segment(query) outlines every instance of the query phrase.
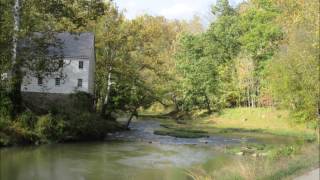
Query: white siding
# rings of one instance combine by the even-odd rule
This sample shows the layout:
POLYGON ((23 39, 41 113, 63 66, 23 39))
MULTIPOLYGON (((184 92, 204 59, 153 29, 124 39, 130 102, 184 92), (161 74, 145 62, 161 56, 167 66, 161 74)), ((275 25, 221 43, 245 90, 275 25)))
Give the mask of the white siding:
POLYGON ((84 59, 64 59, 65 64, 63 70, 63 75, 67 77, 61 79, 60 87, 55 85, 55 78, 60 78, 58 77, 44 78, 42 87, 38 85, 38 77, 25 77, 21 89, 24 92, 34 92, 53 93, 57 93, 68 94, 73 93, 77 91, 82 91, 87 92, 93 94, 93 89, 88 85, 94 82, 88 82, 93 80, 89 79, 89 71, 91 74, 95 72, 90 65, 92 60, 84 59), (78 79, 82 79, 82 87, 80 88, 77 87, 78 83, 78 79), (79 69, 79 61, 83 61, 83 69, 79 69))
POLYGON ((90 94, 94 94, 95 76, 95 52, 96 51, 92 50, 90 63, 89 72, 89 86, 88 90, 90 94))

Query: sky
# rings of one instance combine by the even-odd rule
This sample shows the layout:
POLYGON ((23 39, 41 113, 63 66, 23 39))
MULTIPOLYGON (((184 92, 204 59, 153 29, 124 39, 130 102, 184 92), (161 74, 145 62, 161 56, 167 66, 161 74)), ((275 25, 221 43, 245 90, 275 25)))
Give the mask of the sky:
MULTIPOLYGON (((203 18, 204 17, 209 15, 210 10, 210 6, 216 2, 216 0, 114 0, 119 8, 121 10, 125 10, 125 14, 127 18, 132 19, 139 15, 145 14, 146 13, 152 15, 159 15, 164 16, 169 19, 190 20, 195 14, 203 18)), ((229 0, 230 4, 234 6, 238 4, 244 0, 229 0)))

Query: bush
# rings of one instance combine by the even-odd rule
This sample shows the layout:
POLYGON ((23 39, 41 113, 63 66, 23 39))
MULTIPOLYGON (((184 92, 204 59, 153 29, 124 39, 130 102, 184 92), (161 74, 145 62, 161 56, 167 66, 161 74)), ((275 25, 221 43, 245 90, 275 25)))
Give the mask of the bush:
POLYGON ((56 117, 58 116, 54 117, 49 112, 49 114, 39 117, 35 129, 35 131, 38 135, 42 142, 54 141, 58 141, 62 140, 64 136, 64 132, 65 122, 62 118, 56 117))
POLYGON ((15 119, 12 120, 9 116, 2 117, 0 120, 0 146, 5 146, 17 144, 32 144, 37 143, 39 142, 39 138, 35 132, 34 133, 34 128, 35 124, 37 121, 37 117, 30 111, 26 111, 21 114, 15 119))
POLYGON ((102 139, 105 135, 108 129, 108 121, 107 121, 103 119, 99 116, 95 114, 88 112, 81 112, 73 114, 68 114, 67 126, 66 127, 67 139, 65 140, 83 140, 98 139, 102 139))
POLYGON ((96 114, 84 111, 78 111, 74 110, 69 112, 58 112, 54 115, 50 114, 43 116, 39 117, 38 121, 36 125, 35 131, 43 143, 44 142, 50 142, 54 141, 57 142, 72 141, 89 140, 93 140, 102 139, 108 131, 115 127, 111 125, 111 129, 110 128, 110 122, 106 121, 96 114))
POLYGON ((21 123, 21 124, 24 128, 31 129, 31 130, 35 128, 35 124, 37 123, 37 116, 32 112, 28 110, 22 113, 17 117, 17 121, 21 123))
MULTIPOLYGON (((8 95, 5 91, 1 90, 0 91, 0 132, 5 128, 7 127, 10 121, 10 116, 12 109, 12 104, 10 99, 8 95)), ((0 142, 1 140, 1 135, 0 137, 0 142)))
POLYGON ((9 127, 5 130, 6 135, 10 137, 10 143, 8 144, 36 144, 39 142, 39 138, 37 134, 32 130, 24 126, 24 124, 18 121, 14 121, 16 122, 11 123, 9 127))
POLYGON ((278 149, 273 152, 272 153, 270 158, 273 159, 280 159, 282 157, 289 157, 295 154, 299 151, 301 147, 296 145, 292 145, 288 146, 285 146, 278 149))
POLYGON ((2 146, 6 146, 10 144, 10 137, 5 133, 4 132, 9 126, 10 119, 8 118, 10 117, 1 117, 0 115, 0 147, 2 146))

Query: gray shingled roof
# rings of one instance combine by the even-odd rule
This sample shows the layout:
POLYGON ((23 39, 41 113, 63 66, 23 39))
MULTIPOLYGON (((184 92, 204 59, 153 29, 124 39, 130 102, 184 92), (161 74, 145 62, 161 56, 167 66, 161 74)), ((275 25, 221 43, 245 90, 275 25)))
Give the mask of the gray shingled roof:
POLYGON ((58 33, 56 37, 59 41, 60 42, 62 42, 62 48, 63 56, 66 57, 75 57, 90 58, 92 53, 93 50, 94 52, 94 37, 93 33, 89 33, 71 34, 66 32, 64 33, 58 33))
MULTIPOLYGON (((86 58, 90 59, 91 55, 94 50, 94 34, 89 32, 72 34, 67 32, 62 32, 64 33, 57 33, 55 36, 57 43, 58 41, 59 47, 49 47, 49 56, 56 55, 60 55, 66 58, 86 58)), ((30 42, 31 41, 25 39, 26 40, 20 41, 19 46, 21 48, 28 46, 28 41, 30 42)), ((42 35, 38 33, 37 32, 36 36, 42 35)))

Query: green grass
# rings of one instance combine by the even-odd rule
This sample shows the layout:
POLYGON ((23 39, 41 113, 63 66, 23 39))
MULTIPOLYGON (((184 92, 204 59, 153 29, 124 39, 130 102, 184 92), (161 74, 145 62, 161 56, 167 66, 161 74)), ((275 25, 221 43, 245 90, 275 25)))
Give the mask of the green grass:
POLYGON ((236 108, 234 109, 226 109, 221 114, 202 117, 195 116, 192 120, 162 120, 161 123, 162 128, 158 131, 165 131, 171 133, 166 133, 166 135, 176 134, 172 131, 180 131, 183 129, 205 131, 207 136, 209 135, 232 136, 236 137, 264 139, 268 141, 277 137, 277 139, 290 140, 290 138, 299 139, 311 142, 316 139, 316 135, 315 131, 306 127, 302 124, 295 124, 290 118, 288 112, 277 110, 270 108, 236 108))
MULTIPOLYGON (((290 150, 289 154, 287 150, 283 151, 283 149, 291 149, 289 145, 279 149, 274 148, 273 151, 278 152, 282 155, 277 158, 266 156, 261 157, 257 156, 254 157, 250 156, 241 156, 233 157, 230 163, 221 165, 219 168, 210 170, 198 169, 188 171, 188 175, 192 178, 201 180, 228 179, 258 180, 273 180, 292 179, 297 176, 309 170, 319 166, 319 152, 317 143, 309 143, 305 144, 295 151, 290 150)), ((267 148, 265 147, 254 147, 257 148, 267 148)))
POLYGON ((251 130, 258 129, 265 132, 276 133, 280 135, 283 134, 283 135, 305 133, 313 133, 313 130, 306 128, 304 124, 296 124, 294 120, 290 118, 289 114, 287 111, 272 109, 274 108, 236 108, 234 109, 226 109, 219 115, 214 115, 200 119, 203 123, 209 126, 213 126, 219 128, 233 128, 251 130))

